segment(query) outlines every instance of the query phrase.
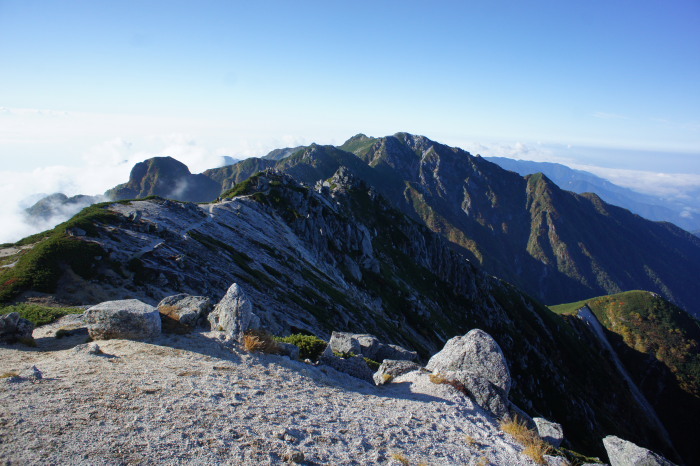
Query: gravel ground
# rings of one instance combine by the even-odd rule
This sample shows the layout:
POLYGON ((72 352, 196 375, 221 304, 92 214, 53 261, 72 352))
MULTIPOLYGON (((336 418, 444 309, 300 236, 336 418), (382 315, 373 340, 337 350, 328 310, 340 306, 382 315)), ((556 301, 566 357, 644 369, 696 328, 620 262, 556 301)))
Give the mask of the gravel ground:
POLYGON ((216 332, 185 335, 166 335, 148 342, 120 340, 98 341, 103 354, 91 355, 86 350, 84 329, 80 329, 79 317, 70 316, 55 324, 34 330, 39 347, 33 349, 22 345, 0 346, 0 417, 0 461, 8 464, 279 464, 293 460, 306 464, 533 464, 487 414, 449 386, 432 384, 427 375, 416 372, 397 378, 395 382, 379 388, 324 366, 317 367, 280 356, 249 354, 222 347, 216 332), (58 339, 54 337, 57 328, 75 328, 73 335, 58 339), (32 378, 34 365, 41 373, 41 379, 32 378), (24 377, 7 377, 12 373, 21 373, 24 377))

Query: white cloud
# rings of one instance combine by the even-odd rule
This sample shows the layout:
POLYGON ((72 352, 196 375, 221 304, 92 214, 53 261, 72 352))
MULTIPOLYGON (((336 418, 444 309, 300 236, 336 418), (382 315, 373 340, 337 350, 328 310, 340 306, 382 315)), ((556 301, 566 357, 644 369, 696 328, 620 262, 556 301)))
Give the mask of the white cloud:
POLYGON ((636 191, 661 197, 682 200, 693 200, 693 193, 700 192, 700 174, 668 173, 637 170, 609 168, 591 165, 577 164, 569 164, 570 167, 590 172, 608 180, 612 183, 632 189, 636 191))

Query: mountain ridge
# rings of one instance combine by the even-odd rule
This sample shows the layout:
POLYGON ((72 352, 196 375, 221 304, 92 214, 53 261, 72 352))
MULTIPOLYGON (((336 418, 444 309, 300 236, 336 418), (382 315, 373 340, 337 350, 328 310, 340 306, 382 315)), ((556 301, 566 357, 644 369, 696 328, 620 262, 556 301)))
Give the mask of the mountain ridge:
MULTIPOLYGON (((276 334, 301 330, 327 337, 331 330, 368 332, 415 350, 425 358, 452 336, 476 327, 486 329, 500 344, 508 359, 513 380, 513 400, 528 411, 561 422, 577 448, 600 455, 599 439, 612 432, 660 451, 672 451, 625 395, 627 389, 601 351, 585 343, 593 338, 589 331, 567 318, 560 318, 513 286, 487 274, 469 262, 445 240, 399 211, 346 169, 341 169, 317 190, 298 184, 291 176, 268 171, 239 184, 219 202, 200 206, 156 198, 99 205, 52 232, 84 250, 85 263, 71 264, 69 255, 57 256, 56 279, 37 292, 25 289, 16 297, 52 299, 62 302, 93 302, 130 296, 154 303, 166 295, 183 292, 214 297, 221 296, 233 281, 246 288, 264 325, 276 334)), ((28 270, 28 260, 40 260, 35 256, 18 253, 16 270, 28 270)), ((7 287, 9 271, 3 272, 0 289, 7 287)), ((52 238, 32 238, 36 248, 52 238)))
POLYGON ((650 220, 671 222, 691 232, 700 228, 700 218, 693 218, 689 211, 687 205, 682 205, 650 195, 640 193, 614 184, 591 173, 582 170, 572 169, 562 164, 547 162, 539 162, 520 160, 503 157, 484 157, 485 159, 497 164, 505 169, 516 172, 523 176, 540 172, 545 174, 563 189, 580 194, 593 191, 609 204, 616 205, 630 210, 650 220))

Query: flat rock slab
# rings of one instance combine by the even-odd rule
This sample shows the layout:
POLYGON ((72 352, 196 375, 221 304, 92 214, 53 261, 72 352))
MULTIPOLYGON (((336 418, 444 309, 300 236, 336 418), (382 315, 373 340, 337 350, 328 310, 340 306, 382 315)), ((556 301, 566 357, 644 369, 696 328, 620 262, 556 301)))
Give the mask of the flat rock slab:
POLYGON ((90 337, 95 340, 114 339, 127 339, 136 340, 152 338, 159 336, 161 332, 161 319, 158 310, 154 307, 135 299, 104 302, 88 309, 84 315, 84 321, 87 325, 90 337))

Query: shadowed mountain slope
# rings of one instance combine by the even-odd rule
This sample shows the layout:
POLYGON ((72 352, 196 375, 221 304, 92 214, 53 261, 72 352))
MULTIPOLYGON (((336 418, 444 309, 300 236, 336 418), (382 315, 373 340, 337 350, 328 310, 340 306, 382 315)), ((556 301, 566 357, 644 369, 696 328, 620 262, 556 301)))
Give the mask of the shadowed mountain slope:
POLYGON ((131 171, 128 182, 111 189, 105 193, 106 197, 116 200, 141 198, 153 195, 193 202, 202 202, 216 198, 220 191, 219 185, 208 177, 201 174, 192 175, 186 165, 170 157, 156 157, 136 164, 131 171))
POLYGON ((501 157, 485 157, 485 159, 497 164, 505 169, 516 172, 523 176, 538 173, 544 174, 563 189, 580 194, 592 192, 600 196, 605 202, 628 209, 650 220, 671 222, 691 232, 700 228, 700 217, 696 217, 693 213, 694 206, 643 194, 614 184, 589 172, 572 169, 562 164, 546 162, 536 162, 512 159, 501 157))

